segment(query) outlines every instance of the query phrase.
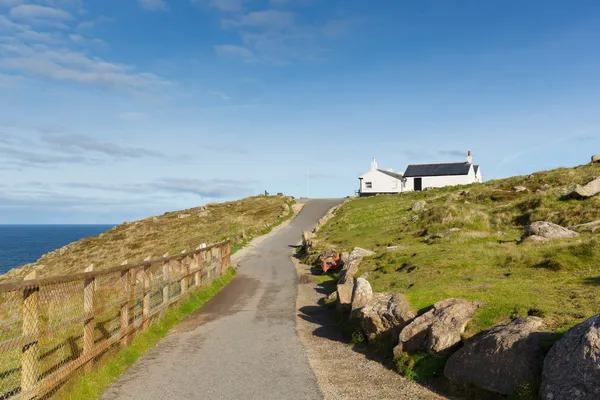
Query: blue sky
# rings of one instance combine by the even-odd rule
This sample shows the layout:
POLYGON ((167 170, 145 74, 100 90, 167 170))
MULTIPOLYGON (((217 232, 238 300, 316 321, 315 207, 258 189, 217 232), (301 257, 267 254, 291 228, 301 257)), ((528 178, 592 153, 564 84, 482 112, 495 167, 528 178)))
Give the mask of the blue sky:
POLYGON ((586 163, 593 152, 600 153, 600 4, 596 1, 506 1, 208 0, 0 0, 0 223, 116 223, 211 202, 240 198, 266 190, 304 196, 307 191, 307 169, 311 172, 311 197, 332 197, 352 194, 374 156, 381 167, 403 171, 408 163, 462 161, 470 149, 487 179, 586 163))

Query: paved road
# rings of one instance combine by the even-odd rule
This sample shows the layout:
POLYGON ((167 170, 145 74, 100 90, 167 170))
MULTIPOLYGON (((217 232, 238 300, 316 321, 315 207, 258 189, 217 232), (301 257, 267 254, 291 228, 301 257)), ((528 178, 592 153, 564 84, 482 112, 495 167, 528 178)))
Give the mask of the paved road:
POLYGON ((300 240, 302 230, 312 229, 329 208, 341 202, 341 200, 311 200, 290 224, 260 243, 253 252, 242 259, 237 277, 221 292, 203 307, 183 322, 104 393, 102 399, 267 399, 322 399, 319 388, 295 329, 296 318, 297 274, 290 257, 293 246, 300 240))

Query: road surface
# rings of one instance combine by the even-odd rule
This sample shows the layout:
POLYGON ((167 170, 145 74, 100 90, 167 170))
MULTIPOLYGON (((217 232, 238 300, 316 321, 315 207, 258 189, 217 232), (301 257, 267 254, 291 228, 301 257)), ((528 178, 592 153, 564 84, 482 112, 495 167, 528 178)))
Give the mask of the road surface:
POLYGON ((163 340, 127 372, 103 394, 102 400, 123 399, 279 399, 323 399, 296 331, 296 302, 298 278, 295 267, 290 258, 294 246, 300 240, 302 231, 312 229, 328 209, 341 202, 341 200, 310 200, 297 217, 286 226, 257 245, 254 250, 241 259, 238 276, 212 300, 181 323, 163 340))

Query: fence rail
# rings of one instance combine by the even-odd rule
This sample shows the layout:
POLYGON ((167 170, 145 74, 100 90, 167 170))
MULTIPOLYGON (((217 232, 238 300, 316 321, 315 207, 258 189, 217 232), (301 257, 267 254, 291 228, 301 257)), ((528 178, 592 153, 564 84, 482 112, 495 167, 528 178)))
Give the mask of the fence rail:
POLYGON ((56 389, 76 373, 84 373, 98 357, 114 346, 127 346, 136 333, 148 328, 151 320, 158 317, 163 311, 187 296, 194 289, 207 285, 225 273, 230 266, 231 242, 226 241, 176 255, 153 259, 147 259, 142 262, 117 266, 96 271, 91 265, 82 273, 38 279, 37 271, 32 272, 23 281, 0 284, 0 400, 11 399, 30 399, 50 396, 56 389))

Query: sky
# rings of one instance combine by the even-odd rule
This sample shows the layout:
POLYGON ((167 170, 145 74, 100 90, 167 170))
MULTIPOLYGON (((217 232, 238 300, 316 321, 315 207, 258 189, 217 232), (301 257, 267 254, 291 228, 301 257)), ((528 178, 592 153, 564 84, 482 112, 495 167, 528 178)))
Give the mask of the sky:
POLYGON ((313 197, 340 197, 355 194, 359 176, 367 171, 374 156, 381 167, 403 172, 409 163, 464 161, 470 149, 486 180, 587 163, 594 152, 600 153, 600 7, 599 1, 509 0, 401 1, 323 0, 0 0, 0 223, 119 223, 213 202, 232 200, 266 191, 313 197))

